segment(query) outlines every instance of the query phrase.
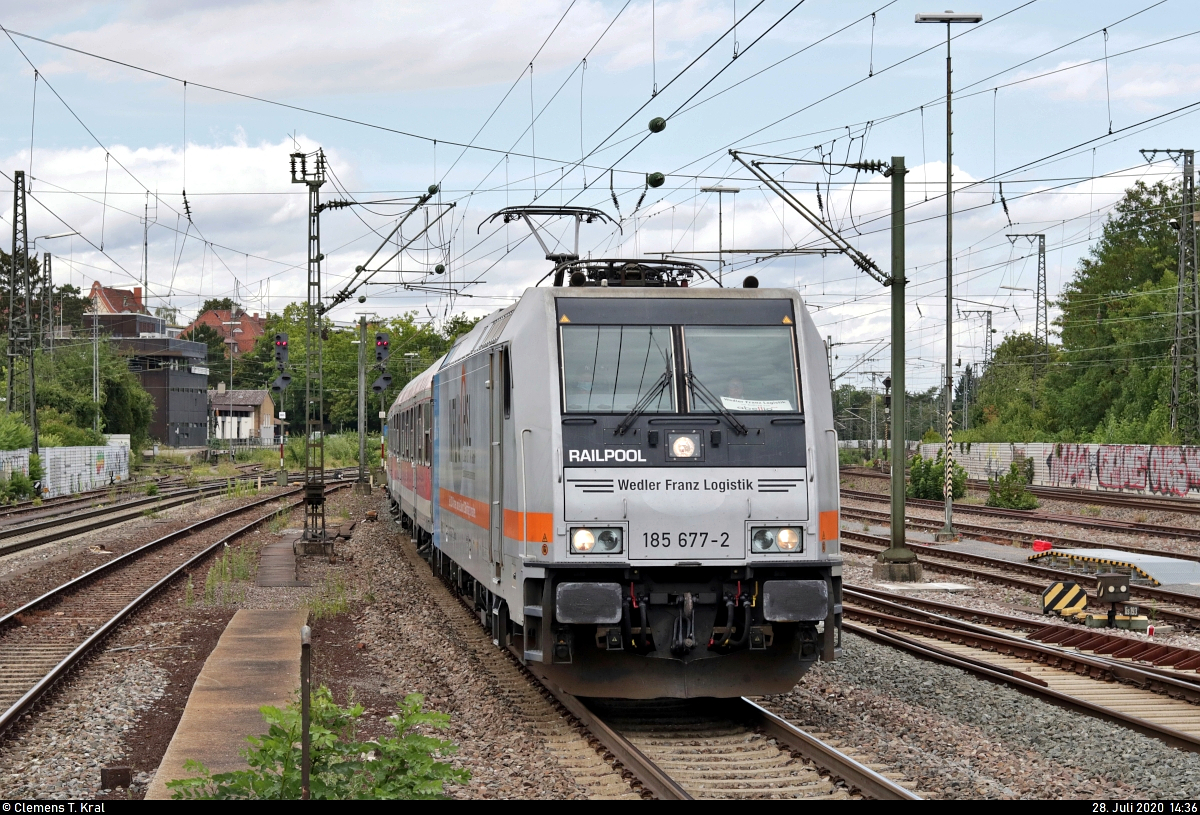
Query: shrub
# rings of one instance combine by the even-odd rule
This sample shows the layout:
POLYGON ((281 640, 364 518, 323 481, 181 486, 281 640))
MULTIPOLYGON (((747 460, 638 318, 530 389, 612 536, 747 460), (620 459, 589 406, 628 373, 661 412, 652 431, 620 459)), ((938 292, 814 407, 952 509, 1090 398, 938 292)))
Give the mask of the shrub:
MULTIPOLYGON (((364 711, 360 704, 345 708, 338 706, 324 685, 312 693, 310 734, 311 742, 310 797, 315 800, 378 799, 443 799, 445 783, 466 784, 471 774, 434 758, 451 755, 458 749, 453 743, 409 731, 420 726, 444 728, 450 719, 446 714, 422 711, 424 696, 410 693, 388 720, 397 735, 368 742, 357 741, 357 723, 364 711)), ((189 760, 184 767, 198 776, 166 782, 175 799, 299 799, 301 794, 301 722, 299 701, 294 701, 284 710, 268 706, 259 709, 270 730, 261 737, 247 737, 250 747, 242 752, 251 769, 212 775, 204 765, 189 760)))
POLYGON ((32 431, 18 413, 6 412, 0 412, 0 450, 17 450, 31 447, 33 438, 32 431))
MULTIPOLYGON (((911 498, 934 500, 944 500, 944 485, 945 469, 943 461, 943 451, 939 450, 935 458, 927 459, 917 455, 912 459, 907 490, 907 496, 911 498)), ((956 462, 953 464, 952 483, 952 498, 963 498, 966 494, 967 473, 963 467, 956 462)))
POLYGON ((1039 505, 1037 498, 1026 490, 1026 476, 1017 461, 1011 463, 1009 472, 993 480, 989 478, 989 493, 986 505, 992 507, 1015 509, 1036 509, 1039 505))
POLYGON ((942 443, 944 439, 942 435, 937 432, 934 428, 928 428, 922 436, 921 441, 923 443, 942 443))
POLYGON ((71 446, 103 446, 105 441, 102 435, 96 432, 90 427, 77 426, 75 417, 51 407, 38 407, 39 439, 43 447, 71 446))

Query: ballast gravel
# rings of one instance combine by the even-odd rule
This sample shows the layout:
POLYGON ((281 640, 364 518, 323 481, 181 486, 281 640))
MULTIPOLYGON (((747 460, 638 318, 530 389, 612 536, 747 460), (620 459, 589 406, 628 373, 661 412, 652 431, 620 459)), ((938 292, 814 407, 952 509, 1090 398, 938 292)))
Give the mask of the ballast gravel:
POLYGON ((1043 799, 1087 799, 1116 797, 1166 799, 1193 799, 1200 795, 1200 755, 1177 750, 1157 740, 1104 721, 1058 707, 1006 687, 989 683, 955 668, 930 662, 846 633, 841 661, 818 664, 791 693, 765 698, 766 705, 803 728, 816 732, 834 732, 843 745, 859 745, 883 763, 915 780, 922 794, 932 798, 1043 799))
MULTIPOLYGON (((408 693, 417 692, 426 695, 426 708, 450 714, 449 727, 438 735, 456 742, 460 748, 452 763, 470 770, 472 777, 467 786, 448 786, 447 793, 453 798, 485 799, 508 798, 588 798, 597 791, 579 782, 580 776, 564 767, 548 748, 547 737, 522 708, 512 700, 529 681, 493 645, 482 636, 472 636, 476 624, 465 609, 440 605, 431 594, 442 590, 432 583, 426 565, 401 552, 401 546, 411 546, 391 524, 384 522, 360 524, 351 541, 340 550, 353 561, 360 589, 375 599, 351 614, 357 639, 375 669, 354 678, 360 697, 379 695, 393 705, 408 693)), ((612 776, 606 795, 630 795, 630 788, 617 776, 612 776)), ((566 732, 555 739, 563 741, 578 737, 566 732)), ((614 772, 603 765, 600 772, 614 772)))
MULTIPOLYGON (((28 724, 21 722, 0 745, 0 799, 74 799, 95 797, 101 790, 101 769, 123 758, 125 737, 137 724, 143 712, 165 693, 169 673, 142 658, 105 656, 98 658, 76 674, 56 694, 52 704, 39 711, 28 724)), ((149 774, 140 774, 134 780, 135 793, 151 780, 149 774)))

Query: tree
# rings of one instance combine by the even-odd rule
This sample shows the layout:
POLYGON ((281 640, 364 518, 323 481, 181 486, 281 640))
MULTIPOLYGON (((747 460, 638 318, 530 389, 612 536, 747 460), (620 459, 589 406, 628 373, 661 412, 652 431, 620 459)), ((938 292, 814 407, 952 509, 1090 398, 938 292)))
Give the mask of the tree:
POLYGON ((204 301, 199 310, 198 314, 201 315, 209 311, 218 310, 232 311, 241 307, 227 296, 223 298, 211 298, 204 301))
POLYGON ((1057 303, 1062 315, 1054 321, 1061 341, 1042 348, 1029 333, 1006 336, 981 378, 971 430, 955 437, 962 441, 1056 441, 1175 444, 1180 440, 1170 429, 1171 351, 1174 339, 1178 250, 1178 235, 1168 222, 1179 210, 1179 184, 1138 182, 1128 189, 1103 226, 1100 239, 1079 264, 1057 303))
POLYGON ((227 366, 225 364, 228 354, 228 347, 225 341, 215 329, 206 324, 201 324, 180 335, 180 339, 203 343, 207 346, 206 359, 206 365, 209 369, 208 382, 209 387, 215 387, 218 382, 228 380, 227 366))
POLYGON ((83 294, 79 288, 69 284, 55 287, 54 304, 55 313, 64 326, 69 326, 80 331, 84 325, 84 314, 91 311, 91 298, 83 294))
MULTIPOLYGON (((32 309, 31 316, 32 323, 36 332, 41 316, 42 294, 44 289, 39 259, 36 253, 27 253, 29 271, 32 309)), ((13 263, 10 255, 0 249, 0 280, 6 281, 5 287, 13 275, 13 263)), ((6 337, 9 329, 8 292, 6 287, 3 293, 4 301, 0 306, 0 333, 6 337)), ((17 315, 24 312, 23 303, 17 305, 17 315)))
MULTIPOLYGON (((92 379, 93 363, 91 342, 77 341, 56 344, 53 351, 42 349, 35 354, 35 369, 38 385, 39 417, 46 410, 53 421, 90 431, 98 412, 101 431, 105 433, 130 434, 133 449, 140 449, 148 443, 148 430, 154 409, 152 398, 129 369, 127 359, 119 354, 114 344, 106 339, 98 344, 100 397, 99 403, 92 401, 92 379)), ((60 427, 54 432, 63 435, 60 427)))
MULTIPOLYGON (((268 387, 277 374, 274 362, 274 333, 281 332, 289 335, 291 386, 284 394, 273 395, 277 408, 302 422, 304 417, 305 363, 308 354, 305 304, 292 302, 279 314, 268 315, 265 333, 257 341, 254 349, 235 361, 234 382, 239 389, 262 389, 268 387)), ((367 326, 369 339, 378 331, 389 333, 391 353, 386 371, 393 376, 392 386, 384 396, 386 407, 409 380, 422 372, 448 350, 454 338, 473 327, 477 321, 460 314, 440 327, 417 323, 416 311, 367 326)), ((358 396, 358 328, 338 329, 327 320, 324 325, 323 369, 325 421, 330 427, 357 428, 358 396)), ((366 428, 373 433, 379 430, 380 395, 370 390, 370 384, 376 377, 373 347, 368 347, 366 428)), ((293 421, 292 432, 296 433, 299 426, 293 421)))

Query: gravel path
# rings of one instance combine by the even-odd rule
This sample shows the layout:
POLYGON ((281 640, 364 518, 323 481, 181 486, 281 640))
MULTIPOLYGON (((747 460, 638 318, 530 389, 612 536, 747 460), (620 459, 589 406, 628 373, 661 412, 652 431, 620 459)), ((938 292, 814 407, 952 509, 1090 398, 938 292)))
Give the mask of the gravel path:
POLYGON ((1102 799, 1115 797, 1192 799, 1200 795, 1200 755, 1174 749, 1156 740, 979 679, 957 669, 921 660, 906 653, 846 634, 842 661, 818 664, 792 693, 765 698, 765 705, 812 731, 836 732, 842 744, 862 744, 893 768, 909 775, 929 797, 966 798, 1102 799))

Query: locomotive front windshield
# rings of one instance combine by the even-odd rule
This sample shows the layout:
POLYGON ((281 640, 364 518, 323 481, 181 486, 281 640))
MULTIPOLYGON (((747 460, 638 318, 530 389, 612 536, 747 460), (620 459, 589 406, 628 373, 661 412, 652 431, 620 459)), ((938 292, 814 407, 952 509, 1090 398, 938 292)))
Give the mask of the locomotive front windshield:
POLYGON ((673 382, 674 360, 671 328, 664 326, 562 326, 563 373, 566 411, 571 412, 627 412, 645 398, 651 398, 643 412, 675 413, 675 402, 673 382))
POLYGON ((684 335, 689 373, 689 399, 691 412, 795 412, 799 409, 792 328, 788 326, 685 326, 684 335))

